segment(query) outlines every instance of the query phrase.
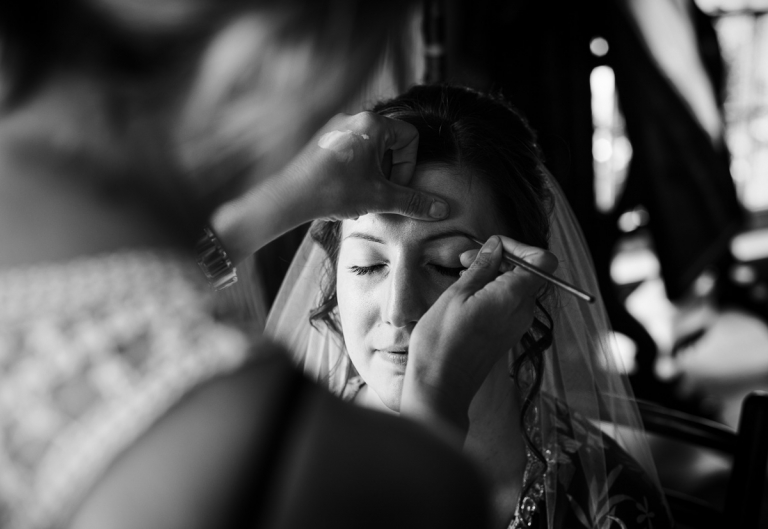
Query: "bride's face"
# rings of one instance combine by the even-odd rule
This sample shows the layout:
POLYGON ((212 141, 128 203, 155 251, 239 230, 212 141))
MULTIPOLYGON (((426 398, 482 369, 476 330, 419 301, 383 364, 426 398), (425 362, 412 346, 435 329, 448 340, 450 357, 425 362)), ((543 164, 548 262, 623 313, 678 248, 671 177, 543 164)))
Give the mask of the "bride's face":
POLYGON ((503 234, 495 215, 489 214, 492 204, 489 192, 477 177, 473 179, 447 166, 417 167, 412 184, 415 188, 441 196, 451 205, 450 219, 436 222, 416 221, 402 216, 373 214, 343 222, 337 272, 337 288, 338 308, 347 351, 357 371, 377 397, 391 410, 399 410, 402 386, 408 355, 409 339, 416 323, 446 289, 457 280, 462 269, 459 259, 461 252, 479 247, 469 237, 484 240, 494 234, 503 234))

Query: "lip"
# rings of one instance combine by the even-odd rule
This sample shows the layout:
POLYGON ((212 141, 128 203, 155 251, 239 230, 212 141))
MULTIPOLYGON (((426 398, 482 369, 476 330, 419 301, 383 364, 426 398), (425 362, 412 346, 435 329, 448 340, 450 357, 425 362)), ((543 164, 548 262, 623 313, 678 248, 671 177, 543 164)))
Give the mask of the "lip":
POLYGON ((390 348, 386 349, 376 349, 375 351, 380 354, 383 358, 392 363, 399 366, 404 366, 407 364, 408 356, 408 352, 407 348, 390 348))

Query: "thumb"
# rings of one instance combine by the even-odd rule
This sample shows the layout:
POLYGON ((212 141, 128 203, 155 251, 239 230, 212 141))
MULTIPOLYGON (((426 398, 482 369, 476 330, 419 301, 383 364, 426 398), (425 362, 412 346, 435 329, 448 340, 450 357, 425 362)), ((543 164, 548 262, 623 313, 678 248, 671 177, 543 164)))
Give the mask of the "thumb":
POLYGON ((460 278, 455 284, 456 287, 469 294, 473 294, 484 287, 498 276, 500 267, 502 260, 501 241, 498 236, 493 236, 484 243, 471 266, 462 274, 460 278))
POLYGON ((384 188, 376 196, 375 210, 370 210, 369 213, 390 213, 397 214, 423 221, 433 221, 445 219, 449 216, 450 210, 448 203, 444 200, 434 195, 415 190, 386 181, 384 188))

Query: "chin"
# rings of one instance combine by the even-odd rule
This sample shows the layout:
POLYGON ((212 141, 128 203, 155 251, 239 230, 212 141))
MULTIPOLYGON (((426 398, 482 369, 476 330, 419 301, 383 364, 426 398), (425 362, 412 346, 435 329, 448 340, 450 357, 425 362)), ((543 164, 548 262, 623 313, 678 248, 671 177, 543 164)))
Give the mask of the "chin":
POLYGON ((385 385, 370 386, 379 398, 385 407, 394 412, 399 413, 401 403, 402 389, 402 379, 385 385))
POLYGON ((399 413, 400 409, 401 399, 400 394, 387 399, 382 399, 382 401, 387 408, 394 412, 399 413))

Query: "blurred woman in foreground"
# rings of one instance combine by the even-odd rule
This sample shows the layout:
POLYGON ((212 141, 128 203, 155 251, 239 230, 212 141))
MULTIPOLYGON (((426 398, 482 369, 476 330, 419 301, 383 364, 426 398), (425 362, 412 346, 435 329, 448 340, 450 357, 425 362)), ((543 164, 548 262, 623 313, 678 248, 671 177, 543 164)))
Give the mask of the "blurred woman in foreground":
POLYGON ((478 476, 454 451, 412 424, 345 406, 295 374, 277 347, 266 342, 252 343, 242 330, 216 318, 206 285, 188 253, 214 206, 250 187, 276 209, 266 211, 254 249, 302 220, 302 203, 312 215, 342 218, 370 211, 393 211, 428 220, 434 205, 439 219, 449 212, 439 199, 386 182, 380 168, 385 150, 392 150, 400 185, 408 182, 414 154, 411 130, 384 121, 370 131, 380 148, 349 195, 338 186, 319 200, 317 194, 334 176, 281 175, 280 170, 318 128, 352 96, 377 63, 388 39, 405 25, 409 2, 300 1, 250 2, 235 0, 71 0, 39 3, 4 3, 0 10, 3 115, 0 124, 0 522, 4 528, 51 527, 206 527, 248 523, 271 527, 306 527, 319 521, 335 527, 351 527, 367 516, 367 526, 484 526, 485 498, 478 476), (382 493, 401 509, 376 512, 382 493), (350 468, 366 471, 376 478, 364 486, 350 468), (275 194, 275 183, 287 180, 301 184, 275 194), (396 445, 398 457, 381 457, 396 445))

